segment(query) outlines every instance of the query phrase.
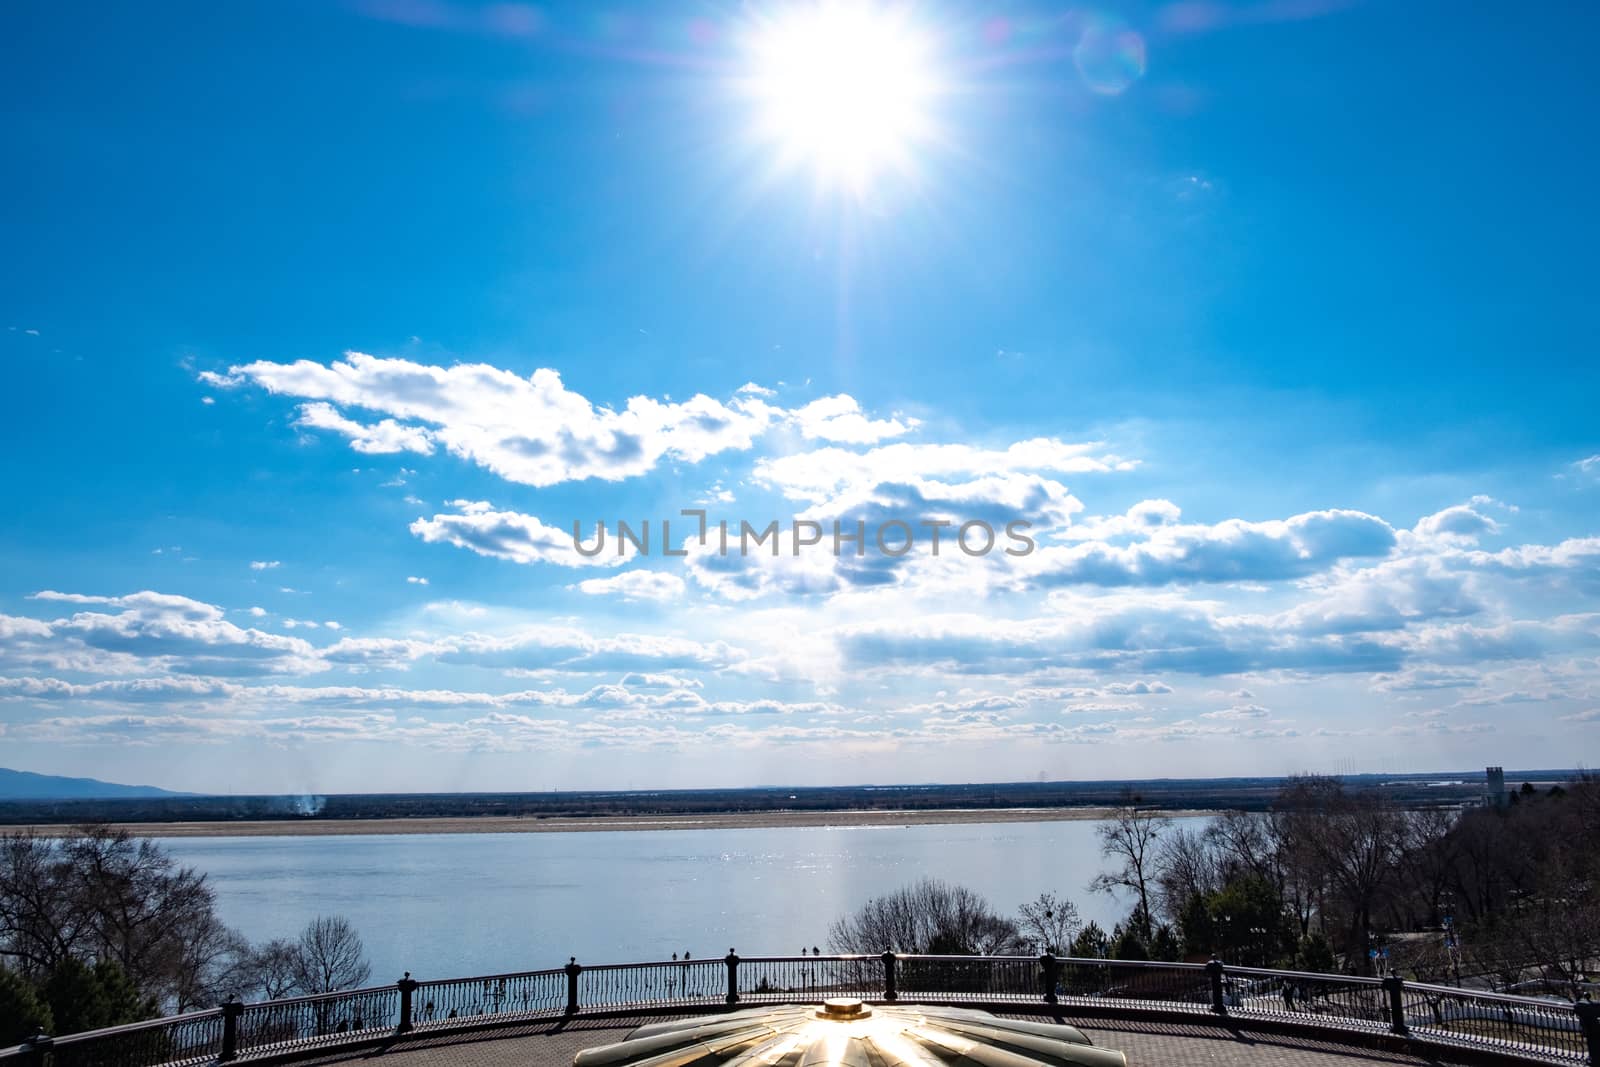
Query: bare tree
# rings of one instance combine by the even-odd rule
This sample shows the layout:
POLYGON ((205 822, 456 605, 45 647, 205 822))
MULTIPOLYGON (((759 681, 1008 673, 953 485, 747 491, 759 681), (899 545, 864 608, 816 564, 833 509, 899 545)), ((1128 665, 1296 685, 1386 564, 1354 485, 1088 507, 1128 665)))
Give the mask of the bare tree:
POLYGON ((220 973, 242 942, 215 918, 214 896, 203 874, 178 864, 159 845, 104 826, 83 826, 51 836, 21 831, 0 836, 0 956, 29 980, 39 981, 68 961, 114 964, 131 980, 140 995, 170 1009, 193 1006, 214 998, 220 973))
POLYGON ((198 918, 189 928, 172 967, 172 1009, 180 1013, 198 1008, 215 1006, 247 989, 250 982, 251 949, 245 938, 222 923, 214 914, 208 912, 198 918))
POLYGON ((295 946, 293 970, 296 990, 305 994, 332 992, 358 988, 367 980, 371 972, 362 941, 352 924, 342 916, 319 916, 311 921, 302 932, 295 946))
POLYGON ((1018 925, 1024 938, 1034 943, 1040 950, 1054 954, 1065 954, 1082 923, 1077 907, 1068 899, 1045 891, 1034 901, 1022 905, 1019 911, 1020 918, 1018 925))
POLYGON ((1402 847, 1405 860, 1399 867, 1411 913, 1401 917, 1410 925, 1438 926, 1446 913, 1446 900, 1457 857, 1458 843, 1453 831, 1457 822, 1457 813, 1439 808, 1429 808, 1403 814, 1402 847))
POLYGON ((1336 779, 1305 778, 1290 785, 1276 803, 1286 819, 1282 824, 1287 846, 1328 890, 1320 908, 1326 920, 1329 903, 1337 906, 1344 927, 1347 964, 1368 959, 1375 906, 1397 878, 1405 827, 1401 813, 1378 790, 1348 793, 1336 779))
POLYGON ((284 939, 275 939, 252 948, 249 955, 246 974, 242 984, 243 988, 259 992, 264 999, 277 999, 292 995, 296 988, 298 953, 298 943, 284 939))
POLYGON ((1141 937, 1148 939, 1154 927, 1150 905, 1151 887, 1156 871, 1156 843, 1169 829, 1171 820, 1157 811, 1137 807, 1131 796, 1098 829, 1102 855, 1118 864, 1116 869, 1098 874, 1089 885, 1091 891, 1110 893, 1123 888, 1133 891, 1137 896, 1136 919, 1141 937))
POLYGON ((1211 835, 1180 826, 1167 835, 1157 857, 1156 874, 1161 909, 1168 921, 1177 922, 1192 901, 1202 898, 1222 887, 1221 858, 1211 835))
POLYGON ((80 902, 69 899, 63 887, 64 874, 52 839, 27 832, 6 834, 0 841, 0 955, 25 978, 37 981, 76 951, 90 922, 80 902))
POLYGON ((913 954, 989 955, 1019 952, 1023 942, 1016 924, 994 912, 984 898, 969 889, 928 878, 890 894, 869 900, 859 911, 834 922, 828 939, 832 950, 845 953, 877 953, 885 951, 913 954))

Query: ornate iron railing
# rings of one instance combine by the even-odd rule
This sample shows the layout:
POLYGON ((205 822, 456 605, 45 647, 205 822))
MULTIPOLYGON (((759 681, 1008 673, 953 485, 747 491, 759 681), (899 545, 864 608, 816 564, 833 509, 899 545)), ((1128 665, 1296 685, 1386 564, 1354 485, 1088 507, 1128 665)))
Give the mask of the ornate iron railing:
POLYGON ((1053 1007, 1069 1014, 1150 1013, 1318 1029, 1323 1035, 1382 1035, 1426 1045, 1471 1049, 1546 1063, 1600 1066, 1600 1004, 1539 999, 1403 981, 1397 975, 1382 979, 1206 964, 1015 956, 812 955, 741 958, 731 951, 725 958, 582 966, 574 959, 561 968, 450 980, 416 981, 408 974, 392 986, 241 1004, 53 1039, 45 1036, 0 1052, 0 1067, 180 1067, 254 1059, 287 1059, 336 1047, 378 1044, 404 1034, 564 1018, 579 1014, 717 1010, 741 1003, 812 1002, 839 996, 936 1004, 982 1004, 999 1010, 1053 1007))

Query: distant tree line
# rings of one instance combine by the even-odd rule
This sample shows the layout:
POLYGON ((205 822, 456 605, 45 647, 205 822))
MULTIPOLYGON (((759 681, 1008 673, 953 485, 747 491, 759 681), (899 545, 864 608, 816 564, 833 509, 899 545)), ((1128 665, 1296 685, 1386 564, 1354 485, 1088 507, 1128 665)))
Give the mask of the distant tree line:
POLYGON ((232 995, 250 999, 357 988, 371 976, 360 938, 347 919, 319 916, 296 938, 255 944, 223 923, 215 912, 215 895, 203 874, 179 864, 161 846, 103 826, 86 826, 55 836, 24 832, 0 835, 0 1048, 38 1032, 71 1033, 215 1005, 232 995))
POLYGON ((1571 992, 1600 966, 1600 781, 1586 775, 1542 793, 1526 783, 1502 805, 1406 811, 1379 790, 1348 790, 1336 778, 1304 777, 1286 781, 1268 812, 1227 811, 1202 827, 1185 825, 1128 797, 1097 830, 1107 869, 1088 884, 1091 891, 1125 894, 1134 902, 1130 914, 1109 931, 1082 921, 1068 898, 1047 891, 1012 917, 997 913, 981 895, 931 879, 873 900, 832 926, 829 942, 834 951, 958 954, 1054 954, 1093 958, 1174 960, 1216 957, 1238 964, 1366 974, 1393 968, 1424 982, 1473 980, 1502 988, 1571 992))
MULTIPOLYGON (((169 796, 145 798, 24 800, 0 799, 0 825, 78 824, 114 821, 121 824, 180 821, 311 820, 503 816, 567 818, 792 811, 1002 809, 1052 807, 1103 807, 1119 803, 1120 785, 1102 782, 1026 782, 885 787, 800 787, 622 792, 618 791, 478 794, 346 794, 323 797, 261 796, 169 796)), ((1146 804, 1170 809, 1267 810, 1284 780, 1264 777, 1226 780, 1159 780, 1136 783, 1146 804)), ((1462 802, 1476 797, 1476 787, 1465 783, 1441 785, 1424 775, 1400 775, 1384 780, 1356 779, 1360 788, 1381 788, 1401 806, 1462 802)))

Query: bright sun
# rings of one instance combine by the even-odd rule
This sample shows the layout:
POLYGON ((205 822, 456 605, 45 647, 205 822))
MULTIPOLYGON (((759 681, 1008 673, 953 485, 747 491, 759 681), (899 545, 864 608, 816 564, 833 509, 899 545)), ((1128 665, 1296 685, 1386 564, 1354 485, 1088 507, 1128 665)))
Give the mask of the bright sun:
POLYGON ((862 191, 885 171, 910 171, 914 149, 932 135, 929 105, 939 88, 933 73, 931 39, 911 24, 904 12, 861 0, 810 0, 789 7, 756 27, 749 42, 751 68, 748 83, 761 111, 761 136, 778 147, 784 164, 810 165, 821 179, 862 191))

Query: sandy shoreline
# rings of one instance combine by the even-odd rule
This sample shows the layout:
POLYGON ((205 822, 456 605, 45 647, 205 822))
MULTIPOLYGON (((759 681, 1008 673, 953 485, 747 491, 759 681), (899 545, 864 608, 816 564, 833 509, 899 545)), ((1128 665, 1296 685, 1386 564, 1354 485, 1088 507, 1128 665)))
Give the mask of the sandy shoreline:
MULTIPOLYGON (((982 810, 962 809, 899 811, 758 812, 687 815, 591 817, 587 818, 502 816, 374 819, 321 819, 250 821, 141 823, 113 824, 140 838, 459 834, 472 833, 537 833, 829 827, 861 827, 1103 820, 1111 809, 1097 807, 982 810)), ((35 830, 44 834, 61 830, 62 826, 4 827, 0 830, 35 830)), ((1165 813, 1178 818, 1210 814, 1202 811, 1174 811, 1165 813)))

